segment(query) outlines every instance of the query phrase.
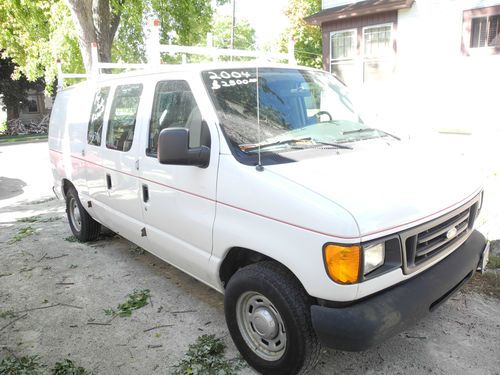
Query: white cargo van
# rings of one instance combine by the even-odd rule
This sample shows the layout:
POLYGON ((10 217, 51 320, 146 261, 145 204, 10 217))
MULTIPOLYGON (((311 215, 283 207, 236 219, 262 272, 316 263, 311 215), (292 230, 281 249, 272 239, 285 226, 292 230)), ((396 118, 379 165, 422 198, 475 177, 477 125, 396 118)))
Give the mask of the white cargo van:
POLYGON ((101 224, 224 294, 227 325, 236 345, 250 365, 263 374, 293 374, 310 370, 318 360, 320 345, 351 351, 363 350, 399 332, 429 313, 460 288, 486 260, 489 248, 484 237, 473 228, 482 204, 482 186, 473 168, 463 159, 447 159, 437 150, 412 146, 381 130, 368 127, 354 109, 344 85, 329 73, 309 68, 251 62, 204 65, 182 65, 155 72, 134 72, 88 81, 58 92, 48 133, 56 196, 66 199, 70 229, 81 242, 97 239, 101 224))

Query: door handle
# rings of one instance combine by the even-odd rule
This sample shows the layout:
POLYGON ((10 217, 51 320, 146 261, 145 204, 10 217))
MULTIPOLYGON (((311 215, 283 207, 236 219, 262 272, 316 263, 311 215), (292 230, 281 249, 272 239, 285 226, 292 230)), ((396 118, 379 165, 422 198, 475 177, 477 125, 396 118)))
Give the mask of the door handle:
POLYGON ((149 201, 149 190, 147 185, 143 183, 142 188, 143 201, 146 203, 149 201))
POLYGON ((111 190, 112 186, 112 183, 110 174, 106 174, 106 178, 107 188, 109 190, 111 190))

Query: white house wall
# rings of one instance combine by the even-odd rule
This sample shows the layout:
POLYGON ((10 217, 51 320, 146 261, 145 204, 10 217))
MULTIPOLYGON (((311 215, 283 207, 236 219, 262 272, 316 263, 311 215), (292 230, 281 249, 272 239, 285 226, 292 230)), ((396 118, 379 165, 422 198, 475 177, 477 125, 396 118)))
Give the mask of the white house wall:
POLYGON ((363 104, 367 111, 378 124, 397 133, 414 135, 441 132, 454 132, 486 135, 492 132, 500 134, 500 120, 498 116, 498 87, 500 87, 500 55, 492 56, 463 56, 461 51, 463 19, 464 10, 500 4, 500 1, 484 0, 417 0, 411 9, 401 10, 398 15, 396 72, 392 78, 382 82, 353 88, 354 93, 363 104))

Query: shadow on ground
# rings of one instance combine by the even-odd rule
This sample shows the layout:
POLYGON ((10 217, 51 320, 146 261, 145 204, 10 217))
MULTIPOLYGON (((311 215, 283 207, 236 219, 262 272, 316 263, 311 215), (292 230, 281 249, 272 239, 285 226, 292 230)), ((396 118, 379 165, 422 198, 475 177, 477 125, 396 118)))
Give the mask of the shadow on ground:
POLYGON ((24 189, 23 188, 27 185, 24 181, 20 179, 4 177, 0 177, 0 200, 4 199, 8 199, 19 195, 23 193, 24 189))

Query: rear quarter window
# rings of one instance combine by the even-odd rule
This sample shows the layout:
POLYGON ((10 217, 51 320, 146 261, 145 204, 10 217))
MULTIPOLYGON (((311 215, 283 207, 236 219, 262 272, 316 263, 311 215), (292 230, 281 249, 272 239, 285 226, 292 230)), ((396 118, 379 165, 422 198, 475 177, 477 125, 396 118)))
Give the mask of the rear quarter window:
POLYGON ((103 126, 105 109, 110 89, 109 87, 105 87, 97 90, 95 94, 90 118, 88 127, 87 140, 88 144, 99 146, 101 145, 102 130, 103 126))

